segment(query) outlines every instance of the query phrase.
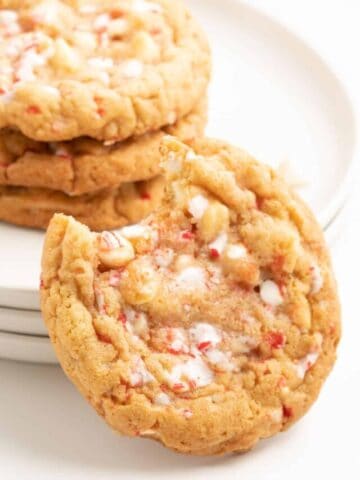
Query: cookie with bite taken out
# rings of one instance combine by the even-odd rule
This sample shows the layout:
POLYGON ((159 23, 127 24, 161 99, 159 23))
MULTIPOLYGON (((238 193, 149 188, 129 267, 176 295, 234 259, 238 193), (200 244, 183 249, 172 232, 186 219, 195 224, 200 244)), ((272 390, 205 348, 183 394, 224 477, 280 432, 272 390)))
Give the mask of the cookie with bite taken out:
POLYGON ((248 450, 260 440, 285 430, 301 417, 314 402, 334 363, 340 334, 340 310, 330 259, 321 230, 309 209, 270 168, 259 163, 246 153, 224 143, 207 139, 197 142, 190 148, 172 138, 166 138, 161 147, 168 183, 162 206, 141 223, 123 228, 119 233, 94 233, 71 218, 61 215, 54 216, 47 233, 42 260, 42 311, 54 347, 63 369, 85 397, 113 429, 125 435, 154 438, 177 452, 201 455, 221 454, 248 450))

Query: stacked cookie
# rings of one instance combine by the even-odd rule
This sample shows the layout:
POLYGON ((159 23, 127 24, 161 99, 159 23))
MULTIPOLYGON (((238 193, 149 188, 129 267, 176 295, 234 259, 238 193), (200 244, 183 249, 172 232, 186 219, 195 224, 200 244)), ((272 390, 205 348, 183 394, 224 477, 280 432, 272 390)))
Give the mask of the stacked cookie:
POLYGON ((156 207, 162 196, 163 184, 159 166, 159 145, 162 137, 169 133, 188 141, 202 134, 206 121, 206 91, 210 74, 210 55, 207 41, 197 23, 182 4, 172 0, 145 1, 141 0, 0 0, 0 220, 26 226, 45 228, 54 213, 60 212, 72 215, 96 230, 116 228, 139 220, 156 207))

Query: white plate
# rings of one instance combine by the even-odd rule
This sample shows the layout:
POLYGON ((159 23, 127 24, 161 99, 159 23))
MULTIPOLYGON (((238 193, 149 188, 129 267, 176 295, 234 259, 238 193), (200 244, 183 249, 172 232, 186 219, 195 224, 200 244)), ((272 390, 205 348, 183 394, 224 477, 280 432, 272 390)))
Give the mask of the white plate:
POLYGON ((45 363, 57 363, 57 360, 48 337, 41 336, 25 335, 0 331, 0 358, 5 359, 16 360, 28 362, 45 363))
MULTIPOLYGON (((234 0, 187 0, 188 5, 197 13, 209 35, 214 55, 214 73, 210 96, 210 119, 208 134, 231 141, 248 149, 260 159, 275 165, 288 158, 301 176, 309 182, 303 194, 315 211, 321 224, 325 227, 343 203, 347 188, 347 180, 355 150, 355 120, 347 93, 334 75, 318 55, 290 32, 274 21, 248 6, 234 0)), ((0 224, 0 305, 21 308, 38 309, 38 288, 40 268, 40 258, 43 234, 37 231, 0 224)))
POLYGON ((32 335, 40 335, 47 336, 47 331, 39 311, 31 310, 24 310, 0 307, 0 331, 32 335))

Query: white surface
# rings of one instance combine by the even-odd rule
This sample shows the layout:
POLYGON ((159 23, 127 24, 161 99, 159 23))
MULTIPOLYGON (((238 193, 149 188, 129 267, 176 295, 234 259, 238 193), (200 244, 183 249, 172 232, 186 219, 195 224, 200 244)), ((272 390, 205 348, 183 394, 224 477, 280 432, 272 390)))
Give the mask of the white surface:
MULTIPOLYGON (((360 369, 358 340, 360 336, 360 323, 358 319, 358 273, 360 269, 359 245, 360 241, 360 193, 357 189, 347 208, 347 217, 332 251, 343 307, 344 330, 337 364, 318 401, 303 421, 289 431, 261 444, 253 451, 245 455, 219 459, 209 459, 182 457, 167 451, 158 444, 142 440, 129 440, 115 436, 95 415, 57 367, 28 365, 12 362, 0 362, 0 478, 6 480, 59 480, 159 479, 224 480, 242 479, 251 480, 300 480, 318 478, 356 480, 360 479, 360 457, 358 453, 358 440, 360 421, 360 369)), ((314 1, 290 2, 286 0, 250 0, 254 4, 260 4, 270 12, 280 16, 324 51, 335 65, 341 66, 346 78, 360 82, 360 70, 356 48, 360 40, 358 25, 360 6, 357 1, 314 1)), ((360 182, 360 176, 358 171, 355 177, 356 183, 360 182)))
MULTIPOLYGON (((302 192, 313 208, 324 228, 342 204, 347 190, 347 175, 354 154, 356 121, 346 91, 318 55, 290 32, 257 11, 235 0, 187 0, 209 34, 214 56, 214 73, 210 96, 210 118, 208 134, 228 140, 247 149, 260 159, 275 166, 287 158, 308 185, 302 192)), ((0 305, 21 308, 38 309, 38 293, 40 257, 43 234, 39 232, 0 224, 0 305)))

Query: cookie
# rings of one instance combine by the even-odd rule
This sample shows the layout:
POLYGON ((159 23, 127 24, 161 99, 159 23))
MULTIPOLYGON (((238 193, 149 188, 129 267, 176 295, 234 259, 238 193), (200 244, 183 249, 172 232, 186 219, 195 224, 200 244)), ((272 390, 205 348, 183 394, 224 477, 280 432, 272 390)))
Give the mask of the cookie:
POLYGON ((158 129, 187 115, 205 92, 210 76, 210 55, 207 39, 197 23, 182 4, 174 0, 124 0, 117 2, 110 0, 37 0, 21 2, 14 0, 2 0, 0 15, 0 128, 17 127, 25 136, 38 141, 60 141, 87 136, 103 141, 118 141, 158 129))
POLYGON ((159 147, 161 139, 167 132, 177 136, 186 142, 203 134, 206 122, 207 110, 205 99, 193 112, 180 120, 174 125, 165 127, 161 130, 111 145, 106 145, 88 137, 84 137, 66 142, 55 142, 51 143, 37 142, 26 137, 21 132, 8 129, 0 130, 0 185, 36 187, 62 191, 69 195, 80 195, 110 188, 114 188, 122 183, 150 179, 160 173, 160 156, 159 147))
POLYGON ((114 229, 130 223, 134 223, 145 217, 159 205, 163 194, 164 186, 164 180, 160 175, 152 179, 145 181, 125 183, 115 189, 94 194, 87 194, 75 197, 70 197, 63 193, 46 189, 15 187, 0 187, 0 220, 17 225, 38 228, 46 228, 50 220, 55 213, 61 212, 73 216, 94 230, 114 229))
POLYGON ((51 222, 46 237, 42 262, 42 311, 53 344, 64 371, 108 424, 122 434, 152 438, 179 452, 195 454, 219 454, 249 450, 260 439, 269 437, 288 428, 306 412, 316 399, 323 383, 334 363, 340 334, 339 302, 329 256, 320 227, 309 210, 276 173, 244 152, 220 142, 207 139, 196 143, 193 150, 171 138, 165 140, 162 149, 169 181, 162 206, 141 223, 121 229, 117 235, 106 232, 95 234, 71 218, 57 214, 51 222))

